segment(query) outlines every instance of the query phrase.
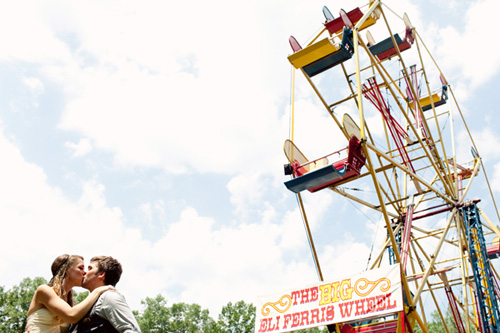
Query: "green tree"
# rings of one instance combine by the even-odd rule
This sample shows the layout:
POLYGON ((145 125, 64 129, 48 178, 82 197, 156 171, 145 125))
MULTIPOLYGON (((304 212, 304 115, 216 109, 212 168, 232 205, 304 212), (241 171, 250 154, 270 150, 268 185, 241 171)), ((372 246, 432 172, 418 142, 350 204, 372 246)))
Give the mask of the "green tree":
POLYGON ((19 285, 13 286, 11 290, 5 291, 4 287, 0 287, 0 332, 16 332, 23 333, 26 326, 28 309, 32 298, 38 286, 48 283, 43 277, 37 277, 32 280, 28 278, 23 279, 19 285))
POLYGON ((201 332, 206 333, 217 332, 216 328, 216 324, 209 314, 208 310, 204 310, 197 304, 176 303, 168 308, 166 299, 161 294, 154 298, 147 298, 140 303, 146 308, 140 315, 138 311, 133 311, 143 333, 156 332, 168 332, 191 333, 201 332))
POLYGON ((171 332, 187 333, 204 332, 211 332, 215 326, 215 322, 209 315, 209 311, 202 309, 199 305, 195 304, 176 303, 172 305, 171 309, 172 319, 170 329, 171 332))
POLYGON ((170 315, 170 309, 166 305, 166 301, 164 297, 159 295, 155 298, 151 298, 147 297, 146 299, 141 301, 141 303, 145 308, 141 315, 138 311, 134 311, 134 315, 136 316, 138 323, 143 333, 154 332, 166 332, 168 331, 170 315))
POLYGON ((252 304, 247 304, 243 301, 240 301, 234 304, 230 302, 222 308, 217 325, 221 332, 234 333, 249 333, 254 332, 255 326, 255 317, 256 307, 252 304))
MULTIPOLYGON (((447 333, 447 331, 443 324, 443 323, 439 314, 437 310, 431 313, 432 320, 428 321, 427 322, 428 331, 434 333, 447 333)), ((454 333, 458 332, 453 315, 451 310, 452 309, 448 307, 444 316, 444 317, 449 333, 454 333)), ((417 333, 421 333, 422 331, 420 327, 416 327, 414 331, 417 333)), ((471 332, 476 332, 474 325, 471 324, 471 332)), ((465 328, 465 321, 464 326, 465 328)))
POLYGON ((84 300, 89 294, 89 291, 84 291, 79 293, 75 292, 74 292, 73 296, 75 304, 77 304, 84 300))

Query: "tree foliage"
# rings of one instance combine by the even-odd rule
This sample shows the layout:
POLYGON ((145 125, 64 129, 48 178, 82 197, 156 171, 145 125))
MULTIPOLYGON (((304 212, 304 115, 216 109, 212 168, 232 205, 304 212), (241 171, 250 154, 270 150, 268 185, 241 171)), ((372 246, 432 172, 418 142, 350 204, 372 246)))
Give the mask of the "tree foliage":
MULTIPOLYGON (((434 333, 456 333, 458 332, 452 312, 450 308, 447 308, 446 313, 444 313, 444 320, 449 331, 447 331, 439 314, 436 310, 431 313, 432 320, 428 321, 427 324, 428 331, 434 333)), ((420 333, 423 331, 417 326, 414 333, 420 333)), ((476 332, 474 325, 471 324, 471 332, 476 332)), ((464 326, 465 328, 465 321, 464 326)))
POLYGON ((75 292, 74 292, 73 296, 75 304, 77 304, 84 300, 89 294, 89 291, 84 291, 79 293, 75 292))
POLYGON ((222 308, 221 312, 219 315, 218 326, 221 332, 236 333, 240 333, 253 332, 255 324, 255 314, 256 308, 251 304, 247 304, 243 301, 240 301, 234 304, 230 302, 222 308))
POLYGON ((28 278, 23 279, 20 284, 9 290, 5 290, 4 287, 0 287, 0 332, 23 332, 26 326, 28 309, 32 298, 38 286, 47 282, 44 278, 38 277, 32 280, 28 278))
POLYGON ((170 332, 189 333, 194 332, 216 332, 216 324, 213 319, 209 316, 209 311, 203 309, 197 304, 176 303, 168 308, 166 299, 161 294, 153 298, 147 298, 140 303, 146 307, 142 313, 134 311, 136 317, 143 333, 156 332, 170 332))
MULTIPOLYGON (((135 315, 143 333, 156 332, 197 333, 253 333, 255 328, 255 319, 256 309, 254 305, 241 301, 234 303, 230 302, 222 308, 217 321, 210 317, 209 311, 197 304, 175 303, 171 305, 167 304, 167 300, 161 295, 157 295, 154 299, 148 297, 141 302, 143 311, 132 311, 135 315)), ((32 280, 27 277, 18 285, 7 291, 0 285, 0 333, 6 332, 23 333, 26 326, 28 309, 32 298, 39 285, 48 283, 44 278, 38 277, 32 280)), ((306 330, 298 331, 298 333, 324 333, 329 331, 325 328, 315 328, 306 330)), ((76 304, 88 296, 88 291, 74 294, 76 304)))
MULTIPOLYGON (((27 278, 23 279, 19 285, 14 286, 9 290, 5 290, 4 286, 0 286, 0 332, 24 333, 27 322, 28 311, 31 301, 36 290, 41 285, 47 283, 46 279, 39 277, 33 279, 27 278)), ((88 291, 80 293, 74 293, 75 301, 77 304, 88 295, 88 291)))

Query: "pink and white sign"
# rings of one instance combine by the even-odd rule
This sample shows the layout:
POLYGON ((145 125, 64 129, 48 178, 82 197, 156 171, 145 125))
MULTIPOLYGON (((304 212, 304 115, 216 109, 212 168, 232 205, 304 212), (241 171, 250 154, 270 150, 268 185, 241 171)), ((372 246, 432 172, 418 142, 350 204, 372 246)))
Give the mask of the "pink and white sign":
POLYGON ((403 302, 400 269, 400 264, 383 268, 367 271, 354 276, 340 279, 329 282, 323 282, 270 295, 259 297, 257 303, 255 333, 267 332, 285 332, 351 321, 359 321, 367 318, 380 316, 397 312, 403 310, 403 302))

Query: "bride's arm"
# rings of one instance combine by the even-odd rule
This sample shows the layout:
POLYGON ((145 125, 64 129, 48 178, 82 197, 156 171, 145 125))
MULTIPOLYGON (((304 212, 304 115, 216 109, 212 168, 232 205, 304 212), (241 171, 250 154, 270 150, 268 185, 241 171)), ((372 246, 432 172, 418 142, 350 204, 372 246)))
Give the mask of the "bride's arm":
POLYGON ((85 315, 103 292, 114 288, 110 286, 105 286, 97 288, 93 291, 80 303, 72 307, 58 296, 57 295, 52 288, 46 285, 42 285, 36 291, 38 295, 39 303, 43 304, 50 312, 58 316, 62 321, 70 323, 75 323, 85 316, 85 315))

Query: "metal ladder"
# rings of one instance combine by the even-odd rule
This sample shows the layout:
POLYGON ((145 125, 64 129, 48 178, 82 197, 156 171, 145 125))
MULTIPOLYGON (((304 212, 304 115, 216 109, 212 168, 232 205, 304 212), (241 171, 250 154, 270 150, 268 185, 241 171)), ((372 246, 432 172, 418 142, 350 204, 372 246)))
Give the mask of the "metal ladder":
POLYGON ((478 309, 481 325, 485 333, 500 333, 499 323, 498 321, 500 316, 497 299, 494 289, 494 284, 491 275, 490 263, 487 254, 485 242, 476 201, 471 201, 464 204, 461 209, 467 230, 467 237, 469 246, 470 258, 475 280, 475 291, 478 303, 478 309))

